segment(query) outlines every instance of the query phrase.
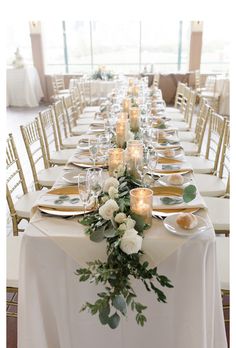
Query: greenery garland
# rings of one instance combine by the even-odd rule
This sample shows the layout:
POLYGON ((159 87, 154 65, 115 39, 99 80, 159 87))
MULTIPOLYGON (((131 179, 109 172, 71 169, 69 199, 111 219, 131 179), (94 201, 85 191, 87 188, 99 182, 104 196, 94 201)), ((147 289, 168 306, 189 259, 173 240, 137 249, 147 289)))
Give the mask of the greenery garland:
POLYGON ((98 298, 94 304, 86 302, 80 311, 89 310, 92 315, 98 314, 101 324, 106 325, 113 329, 117 328, 119 324, 121 315, 126 316, 128 307, 135 311, 137 324, 143 326, 147 319, 144 313, 146 306, 137 301, 137 296, 131 284, 131 278, 139 279, 144 285, 148 292, 154 292, 157 301, 166 303, 166 296, 158 286, 173 288, 171 282, 166 276, 157 274, 157 267, 150 268, 148 262, 142 262, 140 258, 142 256, 141 245, 144 231, 149 227, 141 218, 130 211, 130 201, 129 194, 130 190, 136 186, 131 177, 125 173, 117 179, 113 178, 108 178, 104 185, 103 192, 99 197, 100 207, 98 211, 84 217, 80 222, 87 227, 86 232, 90 237, 91 241, 96 242, 106 241, 107 247, 107 262, 102 262, 99 260, 87 263, 88 267, 77 269, 76 272, 81 282, 88 281, 97 285, 104 284, 104 291, 97 294, 98 298), (129 243, 131 240, 131 250, 129 243))

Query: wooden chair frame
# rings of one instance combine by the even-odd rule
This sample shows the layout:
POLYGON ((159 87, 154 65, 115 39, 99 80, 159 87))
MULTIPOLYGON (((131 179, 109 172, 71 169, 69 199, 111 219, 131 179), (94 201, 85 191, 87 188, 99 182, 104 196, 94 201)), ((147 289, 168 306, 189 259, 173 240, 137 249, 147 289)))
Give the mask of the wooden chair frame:
POLYGON ((42 187, 39 182, 36 166, 38 162, 42 159, 43 161, 44 168, 46 169, 50 167, 47 157, 43 139, 43 136, 40 128, 39 119, 36 118, 35 120, 28 124, 24 126, 21 125, 20 127, 23 138, 30 163, 31 168, 34 180, 34 185, 36 190, 40 190, 42 187), (39 145, 36 149, 32 149, 36 144, 39 145), (37 155, 39 156, 36 159, 33 157, 37 155))
POLYGON ((28 219, 18 216, 15 209, 12 194, 18 186, 22 186, 21 187, 23 194, 26 194, 28 191, 25 179, 19 157, 12 134, 10 134, 7 140, 6 159, 6 169, 8 170, 15 165, 17 169, 7 178, 6 189, 6 196, 12 222, 13 230, 13 236, 17 236, 19 231, 22 231, 18 226, 21 220, 26 219, 28 222, 28 219), (10 182, 18 176, 19 177, 18 181, 14 185, 13 187, 10 187, 10 182))

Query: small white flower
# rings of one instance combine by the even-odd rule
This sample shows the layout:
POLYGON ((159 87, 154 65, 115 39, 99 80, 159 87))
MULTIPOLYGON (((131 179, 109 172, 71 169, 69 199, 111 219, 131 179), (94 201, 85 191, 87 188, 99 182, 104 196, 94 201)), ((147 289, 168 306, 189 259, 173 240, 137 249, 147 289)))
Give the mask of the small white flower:
POLYGON ((118 229, 121 231, 125 231, 127 228, 125 223, 124 223, 120 224, 120 225, 118 229))
POLYGON ((115 222, 116 222, 120 224, 124 224, 123 223, 127 218, 127 217, 125 213, 118 213, 115 217, 115 222))
POLYGON ((116 178, 110 177, 107 179, 106 179, 105 183, 104 181, 103 190, 104 192, 108 192, 110 187, 113 187, 118 188, 119 184, 119 182, 116 178))
POLYGON ((134 228, 134 227, 136 223, 136 221, 132 219, 131 219, 130 215, 126 220, 125 222, 126 224, 127 230, 134 228))
POLYGON ((115 200, 111 199, 109 199, 106 203, 99 208, 99 213, 102 217, 105 220, 109 220, 113 218, 113 216, 114 212, 119 210, 119 206, 117 204, 115 200))
POLYGON ((118 198, 118 189, 113 186, 111 186, 108 191, 109 196, 111 199, 118 198))
POLYGON ((137 231, 134 229, 129 229, 131 230, 127 230, 121 239, 120 245, 120 249, 125 253, 129 255, 131 254, 138 253, 139 250, 141 250, 142 242, 142 237, 138 235, 137 231))

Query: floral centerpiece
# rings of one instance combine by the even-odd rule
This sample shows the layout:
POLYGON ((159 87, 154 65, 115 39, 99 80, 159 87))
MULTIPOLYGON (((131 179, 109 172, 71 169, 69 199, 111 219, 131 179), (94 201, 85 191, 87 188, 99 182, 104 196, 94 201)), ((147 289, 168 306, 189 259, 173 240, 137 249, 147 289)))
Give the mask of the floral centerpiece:
POLYGON ((166 296, 160 287, 173 287, 170 281, 166 276, 158 274, 157 267, 150 268, 148 262, 143 262, 141 257, 143 253, 141 249, 145 229, 149 227, 140 216, 133 213, 130 209, 130 197, 129 193, 132 188, 137 187, 130 176, 121 167, 116 173, 117 178, 111 177, 106 180, 103 187, 103 191, 99 198, 100 207, 97 211, 83 218, 80 222, 87 227, 85 233, 89 236, 91 241, 98 242, 106 241, 107 258, 106 262, 96 261, 87 263, 88 268, 81 268, 76 271, 80 281, 88 281, 97 285, 104 284, 104 291, 97 294, 98 298, 94 304, 86 302, 80 311, 89 310, 93 316, 97 314, 102 325, 107 325, 114 330, 119 324, 121 316, 126 316, 128 307, 132 310, 136 312, 136 320, 139 325, 143 326, 147 319, 144 312, 147 307, 139 302, 134 289, 131 284, 131 279, 134 278, 140 280, 148 292, 154 292, 157 301, 166 303, 166 296))
POLYGON ((104 66, 99 66, 98 70, 95 71, 92 75, 92 79, 97 80, 112 80, 114 79, 114 75, 111 71, 107 71, 106 67, 103 65, 104 66))

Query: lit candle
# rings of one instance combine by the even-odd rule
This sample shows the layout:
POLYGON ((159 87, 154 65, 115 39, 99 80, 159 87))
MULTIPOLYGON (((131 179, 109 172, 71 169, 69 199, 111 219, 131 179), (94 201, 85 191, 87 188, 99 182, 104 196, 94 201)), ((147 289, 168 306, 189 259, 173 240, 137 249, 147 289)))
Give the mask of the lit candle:
POLYGON ((132 94, 135 96, 138 96, 139 94, 139 86, 135 85, 137 86, 133 86, 132 90, 132 94))
POLYGON ((109 149, 108 154, 108 162, 109 172, 110 176, 116 176, 116 170, 119 170, 119 168, 124 168, 124 150, 120 148, 115 148, 113 149, 109 149))
POLYGON ((143 144, 141 141, 137 140, 131 140, 133 141, 129 141, 127 145, 127 168, 130 175, 134 178, 139 178, 139 174, 137 170, 137 164, 141 165, 142 167, 143 163, 143 144))
POLYGON ((123 148, 125 144, 127 137, 127 121, 125 120, 121 119, 117 121, 116 126, 116 141, 119 148, 123 148))
POLYGON ((132 109, 131 107, 129 111, 130 119, 130 123, 131 131, 136 132, 139 130, 140 118, 140 109, 137 107, 132 107, 132 109))
POLYGON ((130 208, 132 212, 143 218, 145 223, 151 226, 152 222, 152 210, 153 192, 152 190, 145 188, 135 188, 130 191, 130 208))
POLYGON ((131 105, 131 99, 129 98, 125 98, 123 101, 123 111, 128 113, 129 111, 129 109, 131 105))

